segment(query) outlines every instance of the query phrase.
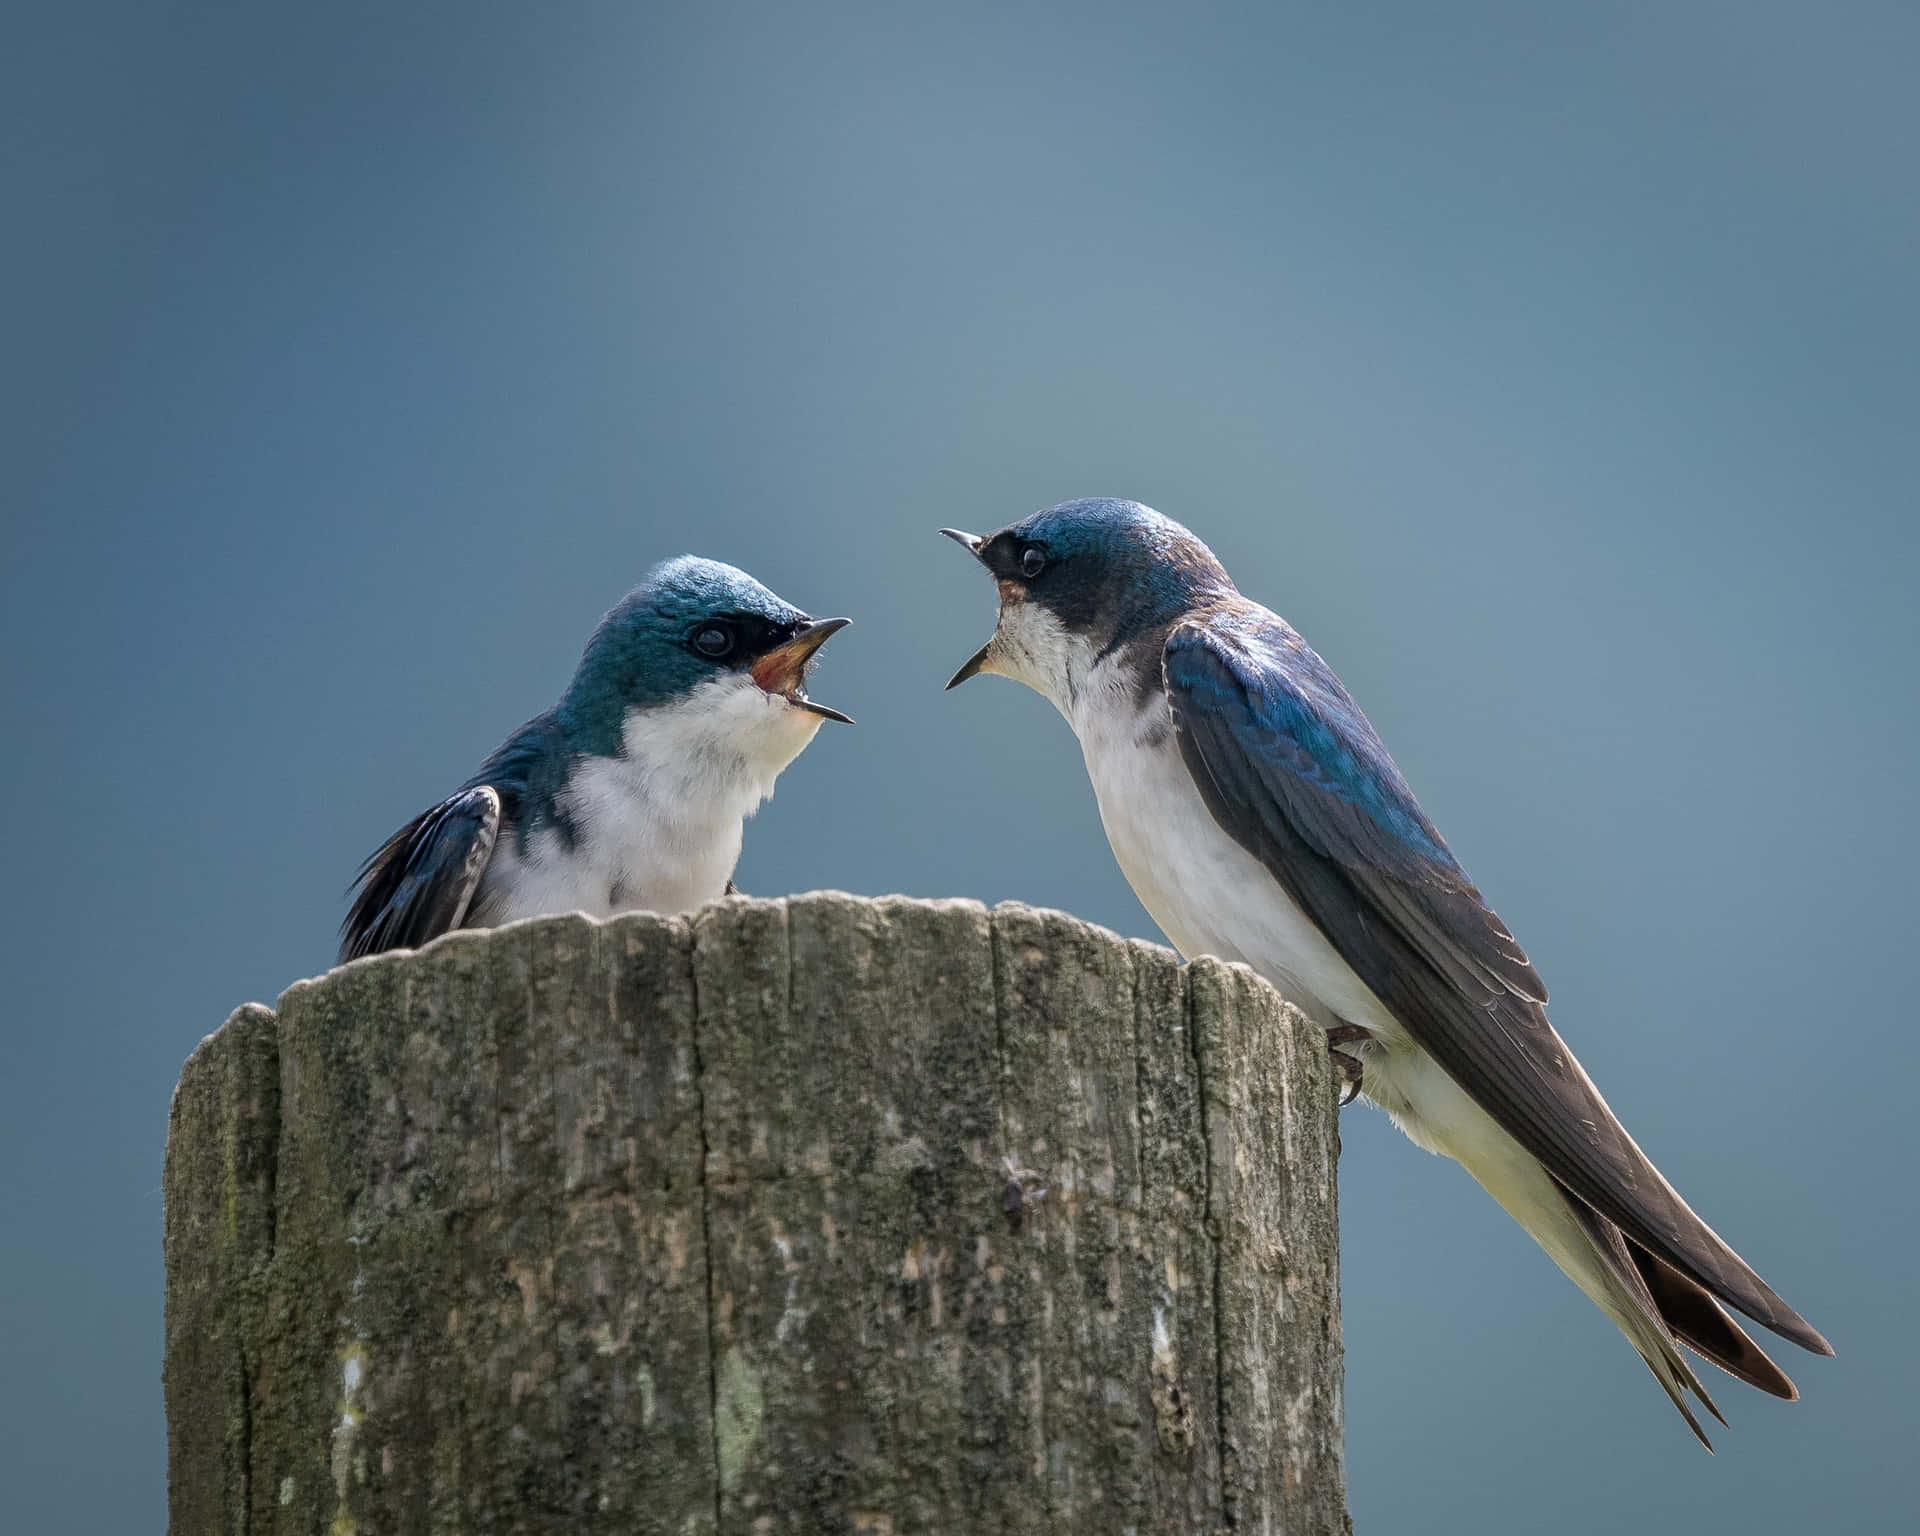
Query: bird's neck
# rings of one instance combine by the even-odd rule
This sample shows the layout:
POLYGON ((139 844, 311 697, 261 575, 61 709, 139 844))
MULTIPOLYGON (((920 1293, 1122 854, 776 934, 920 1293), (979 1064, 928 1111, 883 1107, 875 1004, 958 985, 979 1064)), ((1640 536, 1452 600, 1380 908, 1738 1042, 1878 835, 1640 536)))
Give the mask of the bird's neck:
POLYGON ((809 742, 821 720, 763 692, 750 678, 729 674, 674 702, 626 710, 617 751, 582 760, 595 765, 597 780, 630 800, 633 810, 661 824, 711 829, 713 835, 738 839, 740 823, 773 793, 778 775, 809 742))
POLYGON ((1084 745, 1096 737, 1108 740, 1136 733, 1142 718, 1158 719, 1165 712, 1162 660, 1167 634, 1183 614, 1130 633, 1126 638, 1097 651, 1088 646, 1070 657, 1066 703, 1058 705, 1084 745))
POLYGON ((1157 745, 1164 736, 1167 717, 1166 698, 1157 666, 1145 669, 1137 657, 1116 653, 1092 661, 1073 692, 1071 711, 1063 710, 1091 764, 1096 757, 1107 757, 1143 746, 1157 745))

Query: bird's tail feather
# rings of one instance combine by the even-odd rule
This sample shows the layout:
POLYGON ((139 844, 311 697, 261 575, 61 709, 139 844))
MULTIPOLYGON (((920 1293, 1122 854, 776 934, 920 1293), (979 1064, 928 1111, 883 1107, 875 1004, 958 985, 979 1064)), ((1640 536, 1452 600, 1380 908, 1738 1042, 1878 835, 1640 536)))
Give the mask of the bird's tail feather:
POLYGON ((1791 1380, 1740 1327, 1709 1292, 1659 1259, 1634 1245, 1612 1222, 1592 1211, 1570 1193, 1563 1194, 1568 1207, 1604 1263, 1621 1299, 1632 1308, 1634 1326, 1609 1309, 1702 1444, 1713 1449, 1685 1398, 1690 1391, 1723 1426, 1726 1421, 1677 1345, 1682 1343, 1742 1381, 1789 1401, 1799 1396, 1791 1380))
POLYGON ((1594 1296, 1627 1336, 1702 1445, 1711 1453, 1713 1447, 1687 1400, 1689 1392, 1724 1426, 1725 1419, 1683 1353, 1620 1229, 1563 1189, 1566 1206, 1603 1265, 1610 1296, 1594 1296))
POLYGON ((1657 1257, 1646 1252, 1628 1240, 1627 1251, 1667 1328, 1684 1344, 1736 1378, 1777 1397, 1793 1402, 1799 1395, 1793 1382, 1710 1293, 1657 1257))
POLYGON ((1710 1292, 1663 1260, 1636 1246, 1619 1226, 1574 1195, 1448 1079, 1412 1080, 1419 1092, 1369 1065, 1370 1094, 1388 1101, 1397 1122, 1420 1144, 1457 1159, 1625 1334, 1702 1444, 1712 1448, 1693 1410, 1693 1399, 1719 1422, 1726 1422, 1680 1346, 1686 1345, 1740 1379, 1780 1397, 1796 1397, 1794 1385, 1736 1323, 1710 1292))

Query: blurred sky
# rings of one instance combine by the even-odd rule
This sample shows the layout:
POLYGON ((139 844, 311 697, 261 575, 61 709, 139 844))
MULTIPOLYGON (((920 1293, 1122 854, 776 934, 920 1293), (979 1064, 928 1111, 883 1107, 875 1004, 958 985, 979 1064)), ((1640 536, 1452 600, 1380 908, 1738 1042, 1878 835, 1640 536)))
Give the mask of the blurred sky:
POLYGON ((1920 323, 1920 13, 1907 4, 769 5, 105 5, 11 5, 0 63, 0 700, 4 705, 0 1104, 0 1471, 12 1529, 44 1535, 157 1530, 164 1518, 159 1177, 169 1094, 183 1057, 235 1005, 325 967, 357 860, 558 693, 596 617, 655 559, 688 549, 739 563, 812 611, 858 619, 826 652, 814 690, 862 723, 823 731, 748 831, 743 887, 1019 897, 1152 934, 1106 850, 1075 745, 1047 704, 1003 682, 939 689, 991 624, 991 590, 937 526, 991 527, 1069 495, 1132 495, 1192 525, 1253 594, 1300 626, 1360 697, 1431 813, 1550 981, 1556 1020, 1637 1136, 1700 1210, 1838 1345, 1834 1362, 1781 1351, 1806 1400, 1786 1406, 1725 1381, 1719 1456, 1701 1454, 1625 1342, 1465 1176, 1350 1109, 1342 1173, 1351 1502, 1361 1532, 1877 1531, 1915 1528, 1913 1007, 1920 323))

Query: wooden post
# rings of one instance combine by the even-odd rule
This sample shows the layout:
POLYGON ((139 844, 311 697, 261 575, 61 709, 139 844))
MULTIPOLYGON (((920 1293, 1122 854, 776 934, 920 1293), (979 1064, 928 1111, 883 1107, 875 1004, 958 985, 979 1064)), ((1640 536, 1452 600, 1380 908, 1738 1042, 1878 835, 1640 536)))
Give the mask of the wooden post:
POLYGON ((1335 1194, 1336 1086, 1321 1033, 1245 968, 1198 961, 1026 906, 813 895, 778 901, 727 899, 687 918, 544 919, 357 962, 240 1011, 189 1059, 174 1099, 166 1169, 167 1396, 173 1536, 422 1536, 426 1533, 1048 1533, 1345 1532, 1335 1194))

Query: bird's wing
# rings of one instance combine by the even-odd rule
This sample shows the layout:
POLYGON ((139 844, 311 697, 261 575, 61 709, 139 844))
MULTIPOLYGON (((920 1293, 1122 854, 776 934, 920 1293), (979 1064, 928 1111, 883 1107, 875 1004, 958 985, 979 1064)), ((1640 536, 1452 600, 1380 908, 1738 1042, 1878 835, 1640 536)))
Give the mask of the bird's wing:
POLYGON ((397 947, 416 947, 462 924, 492 854, 501 821, 501 797, 492 786, 483 784, 467 788, 421 814, 392 835, 364 864, 356 880, 359 891, 342 926, 340 958, 343 962, 397 947))
POLYGON ((1531 964, 1425 817, 1378 737, 1331 670, 1285 622, 1264 610, 1234 607, 1198 615, 1173 628, 1163 653, 1164 678, 1184 757, 1215 820, 1269 870, 1394 1016, 1485 1110, 1570 1190, 1650 1253, 1760 1323, 1816 1352, 1832 1353, 1828 1344, 1688 1207, 1628 1135, 1545 1016, 1546 992, 1531 964))

